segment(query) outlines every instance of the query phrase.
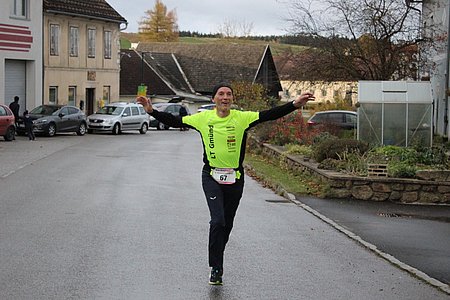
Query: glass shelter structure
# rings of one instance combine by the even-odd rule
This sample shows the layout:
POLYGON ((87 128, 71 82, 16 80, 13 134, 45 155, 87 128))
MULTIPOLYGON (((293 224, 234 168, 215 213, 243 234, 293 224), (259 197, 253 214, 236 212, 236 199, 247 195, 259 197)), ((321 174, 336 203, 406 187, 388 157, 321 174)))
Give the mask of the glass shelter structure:
POLYGON ((358 124, 357 129, 358 140, 367 142, 373 145, 393 145, 406 147, 416 145, 427 147, 431 147, 432 143, 432 98, 430 82, 394 81, 360 81, 358 85, 358 124))

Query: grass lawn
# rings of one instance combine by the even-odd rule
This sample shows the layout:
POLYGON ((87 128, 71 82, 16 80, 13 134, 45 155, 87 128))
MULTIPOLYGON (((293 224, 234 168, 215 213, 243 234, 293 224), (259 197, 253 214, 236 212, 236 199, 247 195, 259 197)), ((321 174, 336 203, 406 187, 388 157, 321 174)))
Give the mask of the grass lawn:
POLYGON ((324 194, 325 187, 318 183, 318 181, 313 178, 308 177, 304 174, 296 174, 284 167, 282 163, 270 160, 255 154, 247 152, 244 163, 252 168, 246 171, 247 174, 251 176, 263 184, 271 188, 278 186, 291 193, 301 195, 310 195, 319 196, 324 194))

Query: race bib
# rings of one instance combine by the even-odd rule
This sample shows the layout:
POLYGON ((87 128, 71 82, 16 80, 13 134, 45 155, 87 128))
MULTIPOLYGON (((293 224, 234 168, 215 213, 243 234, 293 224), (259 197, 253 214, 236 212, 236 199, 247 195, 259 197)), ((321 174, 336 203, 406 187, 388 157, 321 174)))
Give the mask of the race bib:
POLYGON ((228 168, 216 168, 212 170, 212 177, 220 184, 231 184, 235 183, 236 179, 236 172, 234 169, 228 168))

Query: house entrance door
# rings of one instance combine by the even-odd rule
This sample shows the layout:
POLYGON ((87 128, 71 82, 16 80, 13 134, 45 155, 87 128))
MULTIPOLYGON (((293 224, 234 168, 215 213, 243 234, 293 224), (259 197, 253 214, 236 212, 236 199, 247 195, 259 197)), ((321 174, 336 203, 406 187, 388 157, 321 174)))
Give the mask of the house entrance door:
POLYGON ((86 115, 88 116, 94 113, 95 113, 95 88, 86 88, 86 115))

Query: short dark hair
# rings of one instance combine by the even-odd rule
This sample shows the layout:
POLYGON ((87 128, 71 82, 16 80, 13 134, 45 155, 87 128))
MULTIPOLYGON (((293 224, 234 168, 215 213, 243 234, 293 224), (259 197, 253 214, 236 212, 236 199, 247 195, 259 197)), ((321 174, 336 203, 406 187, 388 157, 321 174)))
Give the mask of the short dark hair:
POLYGON ((14 101, 19 101, 19 97, 17 96, 15 96, 14 99, 14 101))
POLYGON ((222 82, 217 84, 213 87, 212 96, 212 98, 214 98, 219 88, 220 89, 222 87, 226 87, 230 89, 231 90, 233 95, 234 95, 233 88, 232 90, 231 84, 230 84, 226 82, 222 82))

